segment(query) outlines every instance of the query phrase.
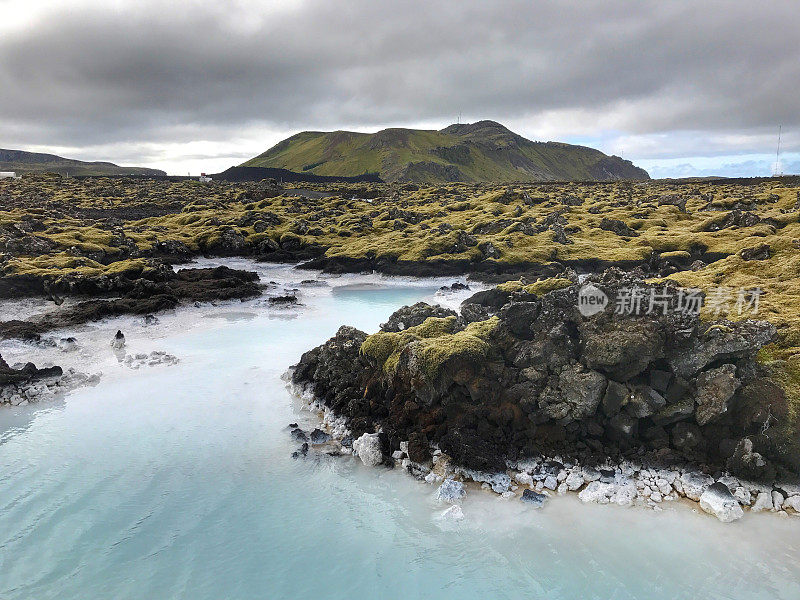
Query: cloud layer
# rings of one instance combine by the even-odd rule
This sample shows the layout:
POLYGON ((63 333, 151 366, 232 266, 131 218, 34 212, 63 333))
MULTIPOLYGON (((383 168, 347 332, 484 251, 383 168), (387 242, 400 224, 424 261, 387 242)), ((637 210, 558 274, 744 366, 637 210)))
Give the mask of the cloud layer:
POLYGON ((281 2, 123 2, 84 3, 18 2, 0 2, 9 19, 0 29, 0 146, 104 151, 125 162, 185 164, 205 158, 235 163, 298 129, 359 128, 367 131, 398 124, 443 127, 462 113, 462 120, 493 118, 532 138, 583 141, 636 160, 663 161, 684 157, 774 153, 776 124, 784 125, 786 151, 800 151, 800 95, 795 92, 800 79, 800 17, 795 2, 649 1, 611 3, 588 0, 547 2, 461 0, 434 3, 402 0, 386 3, 365 0, 281 2), (182 154, 181 145, 195 144, 182 154))

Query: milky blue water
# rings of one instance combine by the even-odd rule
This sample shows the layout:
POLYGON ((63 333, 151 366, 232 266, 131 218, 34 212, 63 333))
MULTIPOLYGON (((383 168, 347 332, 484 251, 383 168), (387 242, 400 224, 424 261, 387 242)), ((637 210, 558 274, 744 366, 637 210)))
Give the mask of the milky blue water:
MULTIPOLYGON (((69 354, 7 342, 0 343, 0 353, 12 360, 27 357, 104 372, 98 386, 79 389, 61 400, 23 408, 0 410, 0 599, 43 599, 458 598, 638 599, 685 598, 800 598, 800 519, 755 514, 728 526, 681 504, 661 512, 583 505, 573 496, 552 498, 541 511, 477 490, 470 490, 461 523, 441 522, 433 488, 398 471, 367 468, 351 457, 314 456, 294 461, 286 424, 296 420, 311 428, 318 417, 301 409, 280 378, 304 351, 330 337, 343 322, 371 331, 397 307, 422 299, 458 302, 459 297, 433 296, 441 281, 415 282, 368 277, 330 279, 330 288, 301 288, 302 308, 276 309, 261 301, 189 308, 162 316, 159 327, 146 327, 129 317, 74 330, 82 350, 69 354), (107 342, 119 326, 127 333, 129 352, 167 351, 180 359, 179 365, 129 369, 117 362, 107 342)), ((304 279, 284 268, 261 268, 264 280, 304 279)))

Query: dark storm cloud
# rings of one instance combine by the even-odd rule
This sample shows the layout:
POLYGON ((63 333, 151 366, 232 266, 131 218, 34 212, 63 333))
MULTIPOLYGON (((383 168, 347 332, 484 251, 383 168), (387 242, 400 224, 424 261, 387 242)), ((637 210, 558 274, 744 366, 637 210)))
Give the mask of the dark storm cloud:
POLYGON ((50 144, 71 146, 138 141, 189 141, 207 127, 218 138, 256 123, 280 129, 332 128, 346 124, 368 127, 391 123, 452 120, 459 111, 472 118, 524 119, 554 111, 580 111, 587 119, 632 135, 682 130, 762 132, 779 122, 788 128, 800 125, 800 51, 798 10, 795 2, 650 2, 533 2, 462 0, 456 2, 358 1, 311 1, 274 9, 247 3, 133 3, 122 7, 61 5, 24 27, 0 33, 0 145, 50 144))

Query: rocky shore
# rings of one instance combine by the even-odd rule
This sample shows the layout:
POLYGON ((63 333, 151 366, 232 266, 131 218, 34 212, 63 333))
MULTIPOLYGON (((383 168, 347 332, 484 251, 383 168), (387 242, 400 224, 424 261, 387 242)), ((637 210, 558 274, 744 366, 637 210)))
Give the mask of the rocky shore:
MULTIPOLYGON (((57 288, 72 296, 101 296, 86 300, 81 300, 65 308, 56 310, 34 319, 0 321, 0 338, 36 339, 42 334, 55 329, 126 314, 147 315, 174 308, 182 303, 219 301, 254 298, 263 292, 256 272, 233 269, 223 266, 211 268, 184 268, 176 271, 165 265, 158 269, 134 276, 120 275, 113 277, 104 276, 61 281, 57 288)), ((51 295, 55 294, 55 288, 49 288, 51 295)), ((55 301, 60 304, 60 299, 56 294, 55 301)))
POLYGON ((368 464, 399 464, 428 481, 475 479, 499 493, 522 493, 522 500, 543 503, 545 494, 575 492, 585 501, 658 507, 663 502, 686 497, 726 522, 742 516, 742 508, 794 513, 799 505, 797 436, 783 388, 772 379, 769 367, 756 360, 757 352, 774 338, 776 328, 762 320, 701 322, 696 314, 679 310, 683 292, 672 283, 650 284, 630 274, 612 270, 579 283, 569 278, 503 286, 474 295, 463 303, 460 313, 422 303, 398 310, 374 336, 343 326, 332 340, 304 354, 291 377, 304 394, 324 408, 330 432, 368 464), (589 285, 612 299, 635 287, 645 296, 658 293, 663 310, 626 314, 611 307, 586 317, 579 309, 578 297, 589 285))
POLYGON ((458 506, 472 487, 539 508, 553 497, 573 493, 583 502, 631 507, 635 506, 660 511, 668 504, 681 501, 695 503, 702 510, 727 523, 742 518, 746 512, 771 512, 783 517, 800 516, 800 481, 768 484, 738 478, 727 472, 704 470, 702 465, 666 460, 656 454, 646 453, 629 459, 604 457, 600 453, 587 452, 576 458, 535 456, 517 461, 508 461, 504 470, 499 472, 483 472, 458 466, 434 444, 429 447, 430 458, 414 457, 423 462, 415 462, 408 454, 426 453, 426 448, 415 448, 411 440, 400 442, 400 448, 387 456, 382 433, 366 433, 355 439, 346 425, 346 419, 337 416, 313 396, 305 386, 298 386, 295 391, 302 396, 308 409, 321 414, 323 429, 305 432, 292 423, 289 427, 292 438, 302 444, 294 454, 295 458, 303 457, 315 449, 331 455, 354 455, 369 467, 401 468, 419 480, 436 487, 436 497, 443 505, 454 505, 442 513, 444 519, 458 519, 464 517, 458 506))
POLYGON ((38 368, 32 363, 11 367, 0 355, 0 405, 23 406, 62 394, 84 385, 90 385, 95 383, 100 379, 98 374, 89 375, 79 372, 74 369, 67 369, 66 373, 61 367, 56 366, 44 368, 38 368))

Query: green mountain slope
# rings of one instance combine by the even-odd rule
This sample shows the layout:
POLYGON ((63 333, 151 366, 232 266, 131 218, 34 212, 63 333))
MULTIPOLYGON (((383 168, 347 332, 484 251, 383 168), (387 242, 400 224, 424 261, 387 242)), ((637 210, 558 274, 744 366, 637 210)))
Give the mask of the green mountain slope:
POLYGON ((92 175, 102 176, 107 175, 146 175, 151 176, 166 175, 165 171, 141 167, 124 167, 108 162, 89 162, 65 158, 51 154, 37 153, 18 150, 0 149, 0 171, 13 171, 19 174, 50 172, 73 176, 92 175))
POLYGON ((438 131, 392 128, 369 134, 344 131, 326 132, 303 132, 285 139, 264 153, 246 162, 240 166, 281 168, 320 175, 350 176, 377 172, 384 181, 407 181, 423 183, 438 183, 454 181, 483 182, 512 182, 516 181, 649 179, 647 172, 616 156, 609 156, 592 148, 556 142, 533 142, 512 132, 502 125, 492 121, 481 121, 471 124, 455 124, 438 131))

